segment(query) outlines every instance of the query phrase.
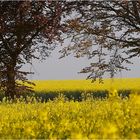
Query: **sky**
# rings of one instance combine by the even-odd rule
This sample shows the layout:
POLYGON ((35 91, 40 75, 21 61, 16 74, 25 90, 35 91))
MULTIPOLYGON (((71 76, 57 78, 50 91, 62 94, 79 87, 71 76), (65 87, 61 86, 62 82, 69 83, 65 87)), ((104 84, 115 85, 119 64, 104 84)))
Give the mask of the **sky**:
MULTIPOLYGON (((87 79, 85 78, 89 75, 87 74, 81 74, 77 73, 80 72, 83 67, 89 66, 90 62, 86 57, 78 59, 73 57, 74 56, 69 56, 59 60, 60 54, 57 52, 62 48, 58 47, 52 52, 51 56, 42 62, 41 62, 37 60, 33 60, 33 65, 24 64, 26 65, 22 68, 26 71, 33 71, 34 73, 34 74, 27 77, 31 80, 55 80, 74 79, 87 79)), ((122 71, 122 72, 117 74, 115 77, 122 78, 132 78, 139 77, 140 79, 140 63, 139 58, 133 58, 132 63, 133 61, 133 65, 129 65, 129 69, 130 67, 131 71, 122 71)), ((109 76, 110 75, 105 75, 104 78, 108 78, 109 76)), ((68 46, 68 42, 64 42, 66 43, 64 45, 68 46)), ((119 32, 115 34, 118 34, 120 37, 120 32, 119 32)), ((76 17, 75 13, 71 16, 73 17, 75 15, 76 17)))
MULTIPOLYGON (((89 75, 87 74, 79 74, 78 71, 79 73, 81 69, 87 66, 89 66, 90 63, 88 59, 86 58, 82 58, 78 59, 73 57, 74 56, 69 56, 65 58, 59 59, 61 53, 57 52, 61 49, 59 47, 53 51, 51 55, 47 59, 42 62, 38 60, 34 60, 32 66, 27 64, 25 65, 24 65, 23 69, 27 71, 33 71, 34 73, 33 75, 29 75, 28 78, 31 80, 56 80, 75 79, 87 79, 85 78, 89 75)), ((122 72, 117 74, 115 77, 121 78, 125 78, 140 77, 140 63, 139 58, 135 58, 131 61, 135 64, 131 65, 129 65, 129 69, 130 67, 131 71, 122 71, 122 72)), ((105 75, 104 78, 108 78, 109 76, 110 75, 105 75)))

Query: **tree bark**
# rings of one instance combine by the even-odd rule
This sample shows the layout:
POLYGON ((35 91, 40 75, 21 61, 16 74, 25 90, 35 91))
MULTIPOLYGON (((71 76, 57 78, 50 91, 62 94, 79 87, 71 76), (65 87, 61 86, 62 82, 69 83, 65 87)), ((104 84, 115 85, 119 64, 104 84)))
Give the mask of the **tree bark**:
POLYGON ((15 66, 14 65, 11 65, 7 66, 7 81, 5 94, 8 98, 13 99, 14 99, 14 97, 16 94, 16 86, 15 75, 16 77, 15 66))

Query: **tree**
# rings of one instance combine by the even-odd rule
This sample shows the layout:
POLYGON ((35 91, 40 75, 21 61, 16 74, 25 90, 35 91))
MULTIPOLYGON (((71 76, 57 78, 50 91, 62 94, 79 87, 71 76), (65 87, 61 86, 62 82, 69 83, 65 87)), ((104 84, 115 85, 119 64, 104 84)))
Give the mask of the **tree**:
POLYGON ((83 7, 88 4, 88 2, 80 1, 56 1, 46 0, 48 1, 42 0, 44 1, 1 1, 0 4, 0 89, 5 90, 5 95, 13 99, 15 94, 16 95, 21 91, 26 90, 30 91, 32 89, 29 87, 21 84, 16 80, 20 80, 24 82, 28 82, 30 85, 34 83, 29 82, 25 75, 30 74, 30 72, 25 72, 20 70, 22 66, 26 63, 32 64, 32 59, 44 59, 49 56, 50 52, 56 47, 56 43, 63 42, 62 38, 64 37, 64 33, 68 32, 68 27, 66 23, 67 16, 72 15, 75 11, 78 5, 79 6, 83 7))
POLYGON ((69 34, 74 34, 74 37, 69 36, 67 37, 71 38, 71 42, 69 46, 64 48, 60 52, 62 53, 62 57, 74 52, 75 57, 81 57, 86 56, 90 59, 96 58, 93 63, 89 66, 85 68, 80 72, 85 73, 90 73, 89 78, 95 80, 99 78, 100 82, 102 82, 102 76, 106 73, 110 73, 111 77, 113 77, 115 73, 124 69, 128 70, 128 68, 124 66, 124 63, 130 63, 132 57, 140 57, 140 1, 104 1, 106 2, 100 1, 89 1, 86 7, 79 7, 75 14, 78 15, 77 18, 68 20, 67 25, 69 28, 69 34))
MULTIPOLYGON (((61 9, 61 5, 59 1, 5 1, 1 1, 0 4, 0 88, 5 91, 6 96, 13 98, 21 88, 25 88, 16 80, 21 80, 25 83, 27 81, 26 76, 29 72, 20 71, 20 69, 24 63, 31 63, 32 58, 38 58, 42 57, 43 58, 49 55, 49 51, 53 49, 54 45, 53 40, 60 41, 60 37, 62 29, 62 26, 60 26, 61 14, 62 13, 61 9)), ((26 87, 25 89, 31 89, 26 87)))
MULTIPOLYGON (((64 56, 74 51, 77 57, 88 56, 89 59, 96 57, 99 59, 88 67, 82 70, 82 72, 89 72, 91 73, 88 78, 94 79, 99 78, 101 79, 105 72, 109 72, 113 76, 116 71, 123 69, 128 69, 123 66, 123 62, 129 63, 129 59, 136 56, 139 56, 140 52, 140 41, 139 37, 140 29, 140 1, 108 1, 104 2, 96 1, 57 1, 42 1, 1 1, 0 4, 0 88, 5 91, 6 96, 14 98, 23 86, 16 81, 21 79, 23 82, 27 82, 26 75, 31 73, 21 71, 20 69, 24 63, 32 63, 32 59, 39 59, 40 57, 43 59, 49 56, 50 51, 54 49, 55 43, 62 42, 66 36, 72 40, 69 46, 62 49, 61 51, 64 55, 64 56)), ((25 87, 26 90, 31 88, 25 87)))

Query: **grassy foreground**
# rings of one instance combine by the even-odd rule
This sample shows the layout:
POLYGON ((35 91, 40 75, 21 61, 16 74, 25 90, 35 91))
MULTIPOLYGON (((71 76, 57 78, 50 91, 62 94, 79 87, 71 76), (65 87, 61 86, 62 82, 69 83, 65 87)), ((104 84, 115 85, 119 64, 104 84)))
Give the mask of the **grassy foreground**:
POLYGON ((21 138, 23 139, 27 138, 31 139, 35 138, 40 139, 64 139, 68 138, 77 139, 83 139, 88 138, 92 139, 97 138, 95 139, 116 138, 136 138, 140 139, 140 96, 134 96, 127 99, 123 99, 123 100, 118 97, 111 97, 105 100, 94 100, 90 98, 81 102, 68 101, 63 98, 65 97, 60 97, 54 100, 55 101, 51 101, 44 103, 38 102, 32 99, 32 103, 27 103, 24 101, 17 101, 16 103, 12 103, 4 101, 0 103, 0 139, 12 139, 17 139, 21 138))

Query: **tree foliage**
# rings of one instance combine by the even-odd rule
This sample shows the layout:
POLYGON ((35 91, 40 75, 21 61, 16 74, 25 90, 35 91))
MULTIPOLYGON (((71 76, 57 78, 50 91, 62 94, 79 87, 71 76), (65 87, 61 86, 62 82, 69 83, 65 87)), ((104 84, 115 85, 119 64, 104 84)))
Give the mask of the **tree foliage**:
POLYGON ((70 45, 62 49, 61 52, 64 56, 74 52, 75 56, 79 58, 80 57, 86 56, 90 59, 96 58, 90 66, 83 69, 82 72, 91 74, 87 77, 96 80, 97 77, 101 80, 103 75, 108 72, 113 76, 118 70, 127 69, 123 63, 130 63, 129 59, 140 55, 140 1, 103 1, 105 2, 97 1, 54 1, 48 0, 46 1, 1 1, 0 4, 0 88, 5 91, 5 94, 10 97, 14 98, 14 95, 25 89, 31 90, 29 89, 31 88, 25 87, 16 81, 20 80, 31 83, 26 79, 26 75, 31 73, 27 72, 21 71, 21 67, 26 63, 32 63, 32 59, 44 59, 49 56, 50 51, 54 49, 57 43, 61 42, 62 44, 65 38, 71 39, 70 45))
POLYGON ((43 58, 49 55, 49 51, 55 47, 51 45, 54 40, 60 40, 59 36, 60 36, 62 28, 60 24, 62 10, 61 12, 61 6, 60 2, 54 1, 55 2, 43 1, 1 1, 0 4, 0 88, 4 89, 7 96, 13 97, 20 89, 31 89, 26 87, 16 82, 21 79, 23 82, 27 81, 26 76, 29 72, 20 71, 20 69, 24 63, 31 63, 33 58, 38 58, 42 57, 43 58))
POLYGON ((6 96, 13 98, 18 92, 25 90, 32 90, 28 87, 24 86, 16 81, 19 80, 33 84, 27 80, 26 75, 31 73, 27 72, 21 71, 22 66, 26 63, 32 64, 32 59, 44 59, 49 56, 50 52, 54 49, 57 43, 62 43, 62 39, 65 35, 63 33, 68 31, 68 27, 66 23, 66 19, 70 17, 73 13, 76 10, 77 6, 82 6, 87 5, 88 2, 80 1, 56 1, 46 0, 48 1, 42 0, 44 1, 1 1, 0 4, 0 88, 5 91, 6 96))
POLYGON ((113 77, 115 73, 124 69, 129 70, 125 67, 125 63, 131 63, 130 60, 133 57, 140 57, 140 1, 88 1, 86 7, 77 7, 81 10, 77 10, 74 14, 79 15, 74 19, 69 19, 67 23, 69 30, 69 34, 67 35, 73 34, 73 36, 67 36, 71 38, 71 42, 69 46, 62 49, 61 52, 63 57, 71 53, 75 53, 75 57, 79 57, 88 56, 89 59, 93 59, 94 62, 88 67, 85 68, 80 72, 85 73, 89 73, 91 74, 87 77, 96 80, 98 77, 102 82, 102 76, 106 73, 110 73, 111 77, 113 77))

